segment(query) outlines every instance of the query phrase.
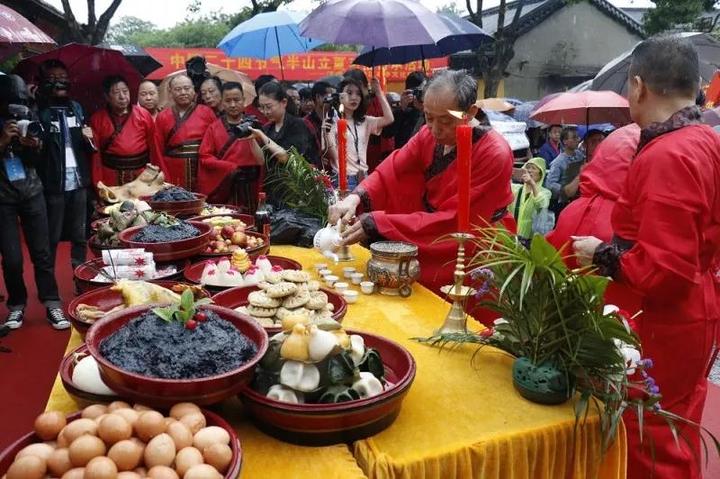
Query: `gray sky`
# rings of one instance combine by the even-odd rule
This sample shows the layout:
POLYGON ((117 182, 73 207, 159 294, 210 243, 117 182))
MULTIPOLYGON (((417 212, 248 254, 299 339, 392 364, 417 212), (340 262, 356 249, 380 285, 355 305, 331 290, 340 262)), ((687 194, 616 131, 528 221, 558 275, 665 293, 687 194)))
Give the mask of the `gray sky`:
MULTIPOLYGON (((115 16, 115 20, 123 16, 135 16, 150 21, 163 28, 171 26, 185 19, 187 6, 192 0, 123 0, 115 16)), ((202 12, 221 11, 225 13, 232 13, 239 10, 246 5, 250 5, 250 0, 202 0, 202 12)), ((461 10, 465 10, 465 0, 420 0, 421 3, 432 10, 450 3, 456 4, 461 10)), ((318 3, 311 0, 295 0, 282 8, 307 12, 311 11, 318 3)), ((87 15, 87 0, 69 0, 77 18, 84 22, 87 15)), ((636 6, 640 7, 653 6, 652 2, 648 0, 610 0, 614 5, 621 7, 636 6)), ((96 11, 98 16, 110 4, 110 0, 96 0, 96 11)), ((44 0, 48 3, 62 11, 61 0, 44 0)), ((499 0, 489 0, 484 3, 490 7, 498 4, 499 0)))

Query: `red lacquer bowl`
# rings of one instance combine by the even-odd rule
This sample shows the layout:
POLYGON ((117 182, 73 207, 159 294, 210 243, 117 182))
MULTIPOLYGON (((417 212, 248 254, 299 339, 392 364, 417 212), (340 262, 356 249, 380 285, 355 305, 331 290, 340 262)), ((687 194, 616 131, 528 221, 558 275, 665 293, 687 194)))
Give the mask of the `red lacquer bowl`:
MULTIPOLYGON (((236 287, 225 290, 214 295, 212 298, 215 304, 233 309, 243 306, 248 306, 248 295, 252 292, 261 290, 257 287, 236 287)), ((336 292, 322 287, 320 290, 327 294, 329 303, 333 304, 334 308, 333 315, 333 319, 341 323, 347 311, 347 303, 343 297, 336 292)))
POLYGON ((191 221, 190 223, 200 231, 200 235, 182 240, 157 243, 146 243, 134 241, 132 238, 145 226, 138 226, 129 228, 119 233, 118 237, 126 248, 144 248, 146 252, 153 253, 155 262, 170 262, 187 258, 197 255, 205 249, 209 241, 210 233, 212 227, 206 223, 191 221))
POLYGON ((266 352, 268 345, 268 335, 260 325, 249 317, 229 309, 213 305, 206 305, 201 308, 216 312, 221 318, 230 322, 243 334, 257 345, 257 354, 239 368, 224 373, 204 378, 186 379, 160 379, 146 376, 124 370, 105 359, 100 352, 100 345, 103 340, 129 322, 157 305, 147 305, 127 309, 105 317, 94 324, 88 332, 86 339, 89 351, 97 361, 101 377, 105 383, 122 397, 151 406, 164 407, 180 402, 189 401, 198 404, 213 404, 237 394, 251 378, 256 365, 266 352))
POLYGON ((87 345, 83 344, 64 357, 60 364, 59 373, 61 380, 66 391, 77 400, 84 404, 101 403, 109 403, 120 399, 120 397, 115 395, 101 395, 85 391, 76 386, 72 379, 73 373, 76 365, 78 361, 89 355, 87 345))
POLYGON ((219 214, 206 215, 202 215, 196 216, 189 218, 190 221, 203 221, 211 218, 227 216, 232 218, 241 220, 246 226, 248 230, 254 229, 255 220, 253 215, 239 213, 235 213, 219 214))
MULTIPOLYGON (((269 238, 265 235, 255 231, 249 230, 245 231, 246 236, 251 236, 263 239, 263 244, 253 248, 245 249, 252 261, 261 255, 266 255, 270 248, 269 238)), ((199 254, 204 257, 228 257, 232 255, 232 252, 214 253, 210 253, 203 251, 199 254)), ((212 243, 211 239, 208 244, 212 243)))
MULTIPOLYGON (((74 271, 74 276, 81 292, 83 292, 111 285, 108 282, 91 281, 105 265, 102 258, 96 258, 80 265, 74 271)), ((155 278, 150 282, 157 282, 161 280, 169 280, 181 277, 185 266, 184 262, 174 263, 156 264, 157 269, 162 269, 168 266, 173 266, 177 269, 176 273, 155 278)))
POLYGON ((191 193, 195 196, 195 200, 177 201, 151 201, 152 196, 143 196, 139 199, 148 203, 148 204, 153 210, 165 212, 170 215, 175 216, 185 217, 198 215, 202 210, 205 205, 206 195, 199 193, 191 193))
MULTIPOLYGON (((203 261, 187 266, 184 270, 183 274, 186 280, 197 284, 201 284, 202 273, 207 261, 203 261)), ((279 266, 285 269, 302 270, 301 264, 291 259, 283 257, 268 255, 267 257, 273 266, 279 266)), ((204 285, 208 290, 215 291, 222 291, 228 289, 223 287, 218 286, 204 285)), ((254 260, 255 258, 250 258, 254 260)))
MULTIPOLYGON (((232 452, 232 457, 228 470, 223 477, 226 479, 235 479, 240 473, 242 465, 243 455, 242 448, 238 437, 234 429, 220 416, 206 409, 202 409, 202 412, 205 417, 207 422, 207 426, 217 426, 226 430, 230 437, 230 445, 232 452)), ((20 438, 3 451, 0 455, 0 476, 4 476, 7 471, 13 462, 15 457, 20 450, 29 445, 35 443, 43 442, 33 431, 20 438)), ((68 423, 81 417, 81 412, 79 411, 67 416, 68 423)))
MULTIPOLYGON (((112 286, 106 285, 100 288, 96 288, 86 292, 76 297, 68 304, 66 313, 74 327, 83 338, 93 323, 81 320, 75 312, 79 304, 85 304, 97 307, 104 310, 109 310, 113 308, 124 304, 121 292, 111 290, 112 286)), ((153 282, 170 290, 173 286, 183 283, 175 281, 159 280, 153 282)), ((210 292, 203 290, 208 297, 210 297, 210 292)))
MULTIPOLYGON (((377 349, 384 363, 386 380, 390 385, 379 395, 369 398, 333 404, 291 404, 270 399, 256 392, 248 385, 242 388, 240 397, 257 427, 268 434, 286 442, 304 445, 320 446, 341 443, 349 443, 378 433, 388 427, 398 416, 402 402, 414 379, 416 370, 415 362, 409 351, 395 342, 369 333, 347 330, 347 334, 358 334, 364 337, 366 346, 377 349)), ((280 330, 275 329, 268 332, 272 335, 280 330)))

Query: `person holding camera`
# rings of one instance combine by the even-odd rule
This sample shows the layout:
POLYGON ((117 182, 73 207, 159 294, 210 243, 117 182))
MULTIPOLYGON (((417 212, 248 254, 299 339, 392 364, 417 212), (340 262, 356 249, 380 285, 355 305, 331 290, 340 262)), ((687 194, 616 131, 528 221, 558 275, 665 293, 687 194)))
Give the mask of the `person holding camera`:
POLYGON ((73 269, 86 261, 87 245, 86 226, 88 213, 88 198, 87 189, 91 180, 91 155, 96 151, 92 129, 86 124, 84 112, 80 104, 70 99, 69 92, 71 86, 67 68, 60 60, 50 59, 40 65, 40 109, 39 116, 45 131, 43 141, 43 155, 46 159, 37 165, 38 172, 44 186, 49 226, 50 242, 50 249, 54 266, 58 243, 65 237, 71 242, 71 264, 73 269))
POLYGON ((314 141, 320 164, 316 166, 329 170, 330 166, 325 160, 328 145, 323 140, 322 128, 323 120, 327 117, 333 117, 339 104, 339 95, 335 94, 335 89, 328 83, 320 81, 314 84, 311 91, 312 109, 303 119, 313 141, 314 141))
POLYGON ((394 133, 395 143, 395 148, 400 148, 406 144, 409 140, 417 131, 416 127, 423 116, 422 108, 423 94, 422 89, 427 80, 427 76, 423 72, 417 71, 411 73, 406 77, 405 84, 405 89, 400 96, 400 104, 399 108, 393 111, 395 119, 392 129, 394 133))
POLYGON ((16 329, 22 326, 27 298, 27 292, 23 278, 23 258, 20 233, 17 225, 21 225, 33 265, 35 280, 39 298, 47 309, 47 318, 54 329, 68 329, 70 325, 62 311, 50 250, 47 212, 42 183, 34 166, 40 161, 41 144, 39 123, 30 123, 31 112, 25 105, 28 99, 25 83, 18 75, 0 76, 0 153, 4 164, 0 171, 0 221, 3 226, 0 230, 0 249, 4 281, 8 292, 7 305, 10 313, 3 323, 4 328, 16 329))
POLYGON ((244 92, 241 84, 236 82, 226 82, 222 88, 222 103, 225 114, 209 126, 200 145, 199 156, 198 191, 208 195, 209 201, 220 203, 228 203, 248 207, 252 212, 257 196, 261 167, 264 163, 264 156, 256 140, 263 140, 264 135, 259 129, 259 125, 253 117, 244 117, 244 92))
MULTIPOLYGON (((351 192, 368 174, 367 152, 370 135, 380 135, 384 127, 390 125, 394 120, 391 108, 377 78, 372 79, 372 86, 377 98, 379 98, 382 107, 383 117, 378 117, 366 115, 368 99, 364 92, 363 84, 352 77, 345 77, 339 85, 340 95, 340 101, 343 107, 343 113, 348 123, 346 135, 347 143, 347 165, 348 187, 351 192)), ((323 127, 326 135, 326 140, 329 146, 328 155, 331 160, 334 173, 333 178, 336 188, 338 183, 338 177, 337 122, 327 118, 323 127)))
POLYGON ((119 186, 134 180, 147 163, 158 164, 153 147, 155 124, 150 113, 143 108, 130 104, 130 91, 127 82, 123 76, 114 75, 104 78, 103 87, 107 103, 107 108, 95 112, 90 119, 90 125, 100 150, 93 155, 92 170, 93 185, 101 182, 107 186, 119 186))

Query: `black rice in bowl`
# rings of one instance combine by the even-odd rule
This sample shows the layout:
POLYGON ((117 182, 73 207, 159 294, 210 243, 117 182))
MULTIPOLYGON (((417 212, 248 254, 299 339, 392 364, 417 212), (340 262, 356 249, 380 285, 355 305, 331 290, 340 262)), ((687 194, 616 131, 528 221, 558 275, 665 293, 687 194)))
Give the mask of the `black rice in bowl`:
POLYGON ((178 221, 177 223, 169 226, 161 224, 151 224, 144 227, 134 236, 133 241, 145 243, 158 243, 182 240, 198 236, 201 231, 191 224, 184 221, 178 221))
POLYGON ((190 201, 196 200, 197 198, 193 193, 188 191, 183 188, 175 186, 173 186, 161 190, 157 192, 151 197, 150 201, 155 202, 167 202, 190 201))
POLYGON ((230 322, 220 318, 214 311, 204 310, 207 320, 197 324, 194 330, 187 329, 180 321, 166 322, 151 311, 147 312, 132 320, 102 341, 100 351, 104 358, 121 369, 145 376, 166 379, 187 379, 204 378, 235 370, 254 357, 257 352, 257 347, 253 341, 243 334, 230 322))

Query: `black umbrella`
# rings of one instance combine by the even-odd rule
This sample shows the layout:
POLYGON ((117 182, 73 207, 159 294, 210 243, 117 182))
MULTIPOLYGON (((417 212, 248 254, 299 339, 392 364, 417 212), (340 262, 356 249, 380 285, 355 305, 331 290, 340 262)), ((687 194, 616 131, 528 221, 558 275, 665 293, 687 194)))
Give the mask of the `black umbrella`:
POLYGON ((135 68, 145 77, 156 70, 164 66, 142 48, 134 45, 122 45, 102 44, 103 47, 120 51, 135 68))

